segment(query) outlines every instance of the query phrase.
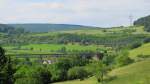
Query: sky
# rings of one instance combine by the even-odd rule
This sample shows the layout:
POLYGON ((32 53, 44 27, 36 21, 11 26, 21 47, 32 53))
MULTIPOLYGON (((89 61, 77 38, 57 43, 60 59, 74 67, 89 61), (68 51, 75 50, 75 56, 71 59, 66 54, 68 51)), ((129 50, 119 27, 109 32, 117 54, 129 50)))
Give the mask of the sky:
POLYGON ((133 20, 133 21, 141 17, 148 16, 146 15, 150 15, 150 0, 0 0, 0 23, 46 23, 65 24, 74 24, 92 26, 106 27, 119 26, 126 26, 130 24, 130 20, 129 16, 132 16, 133 20))

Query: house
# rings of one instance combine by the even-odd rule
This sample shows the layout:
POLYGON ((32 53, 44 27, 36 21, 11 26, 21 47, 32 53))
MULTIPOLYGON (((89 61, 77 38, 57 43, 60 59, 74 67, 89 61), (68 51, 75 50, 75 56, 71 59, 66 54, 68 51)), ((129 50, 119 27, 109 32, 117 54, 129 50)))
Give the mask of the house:
POLYGON ((52 60, 44 60, 42 64, 52 64, 53 63, 52 60))

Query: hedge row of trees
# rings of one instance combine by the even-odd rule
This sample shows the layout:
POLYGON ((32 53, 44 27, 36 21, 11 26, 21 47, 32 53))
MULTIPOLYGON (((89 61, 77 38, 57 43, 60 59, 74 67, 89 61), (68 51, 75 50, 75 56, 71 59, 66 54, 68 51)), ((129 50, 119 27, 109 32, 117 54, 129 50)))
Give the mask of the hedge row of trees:
POLYGON ((147 39, 147 36, 141 34, 139 35, 122 34, 122 35, 115 34, 102 36, 88 35, 83 35, 85 34, 80 35, 76 34, 59 34, 47 36, 32 36, 28 35, 24 34, 26 35, 20 35, 10 36, 3 38, 3 42, 0 43, 3 44, 8 44, 6 45, 12 44, 17 45, 21 44, 19 45, 28 44, 35 44, 33 43, 40 44, 50 44, 54 43, 61 44, 66 44, 70 43, 75 44, 73 43, 78 43, 82 45, 88 45, 92 44, 103 45, 114 47, 128 46, 129 45, 138 41, 138 42, 142 42, 146 37, 147 39))

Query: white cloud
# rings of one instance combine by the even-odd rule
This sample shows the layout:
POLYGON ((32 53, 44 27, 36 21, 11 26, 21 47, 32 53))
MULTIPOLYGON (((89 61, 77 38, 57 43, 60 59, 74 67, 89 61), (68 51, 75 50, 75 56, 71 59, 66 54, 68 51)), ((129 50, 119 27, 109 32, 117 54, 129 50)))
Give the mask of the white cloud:
POLYGON ((63 23, 82 24, 87 25, 106 26, 110 26, 125 25, 129 23, 128 20, 128 18, 129 14, 133 14, 135 19, 140 17, 146 15, 150 14, 150 1, 148 0, 60 0, 62 1, 56 0, 44 0, 39 2, 35 0, 0 0, 0 12, 1 10, 0 19, 4 22, 38 22, 42 21, 56 23, 63 23))
POLYGON ((65 5, 61 3, 52 2, 54 3, 33 3, 29 4, 29 7, 32 8, 45 9, 58 9, 63 7, 65 5))

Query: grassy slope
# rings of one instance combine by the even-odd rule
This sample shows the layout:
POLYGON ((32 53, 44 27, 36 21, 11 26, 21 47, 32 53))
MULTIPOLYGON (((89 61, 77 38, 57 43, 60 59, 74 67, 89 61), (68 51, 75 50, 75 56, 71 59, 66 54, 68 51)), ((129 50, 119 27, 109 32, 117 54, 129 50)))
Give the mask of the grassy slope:
POLYGON ((78 80, 68 81, 56 83, 52 83, 55 84, 98 84, 98 82, 97 82, 95 77, 91 77, 91 78, 83 80, 83 81, 78 80))
POLYGON ((133 32, 131 33, 138 34, 146 34, 148 33, 144 31, 144 27, 142 26, 137 26, 139 27, 132 26, 134 27, 122 27, 110 28, 106 29, 108 28, 104 29, 103 29, 98 28, 100 29, 96 28, 91 29, 93 28, 89 29, 83 29, 77 30, 65 31, 61 31, 61 33, 70 33, 83 34, 103 34, 101 35, 106 34, 107 34, 115 32, 118 33, 123 33, 127 31, 125 30, 129 30, 133 32))
POLYGON ((148 44, 145 44, 138 48, 134 49, 130 51, 129 57, 134 58, 139 55, 150 55, 150 43, 146 43, 148 44))
MULTIPOLYGON (((99 46, 93 45, 86 46, 75 44, 76 45, 67 44, 69 45, 59 44, 29 44, 31 45, 27 45, 21 46, 22 47, 18 50, 17 50, 12 49, 16 47, 12 46, 4 47, 7 51, 8 54, 17 54, 15 53, 19 54, 23 53, 30 54, 38 53, 39 54, 48 54, 52 52, 53 51, 59 50, 63 47, 66 47, 67 50, 80 50, 78 51, 86 50, 90 50, 95 51, 98 47, 99 46), (33 50, 29 50, 32 48, 33 48, 33 50), (40 50, 41 48, 41 52, 40 50)), ((102 48, 100 45, 99 47, 102 48)))
MULTIPOLYGON (((109 75, 113 77, 113 76, 117 77, 112 80, 106 83, 107 84, 150 84, 150 66, 149 68, 150 63, 150 59, 148 59, 143 61, 135 63, 134 63, 130 65, 120 68, 116 69, 109 73, 109 75)), ((96 80, 93 76, 92 78, 87 79, 83 81, 81 81, 77 80, 64 82, 56 83, 54 84, 97 84, 96 80)))
POLYGON ((150 59, 147 59, 147 60, 140 62, 135 63, 125 67, 114 70, 109 74, 112 75, 116 75, 114 76, 118 77, 107 84, 150 84, 150 79, 149 81, 150 77, 150 66, 149 68, 150 63, 150 59))
POLYGON ((32 34, 32 36, 47 36, 59 33, 67 33, 82 34, 86 34, 99 35, 103 35, 110 34, 115 32, 116 33, 128 33, 125 31, 131 31, 131 33, 136 34, 148 34, 148 33, 144 31, 144 27, 142 26, 137 26, 139 27, 134 26, 132 27, 121 27, 107 28, 104 29, 103 27, 103 29, 99 28, 93 28, 83 29, 71 30, 67 30, 63 31, 55 32, 42 33, 32 34))

